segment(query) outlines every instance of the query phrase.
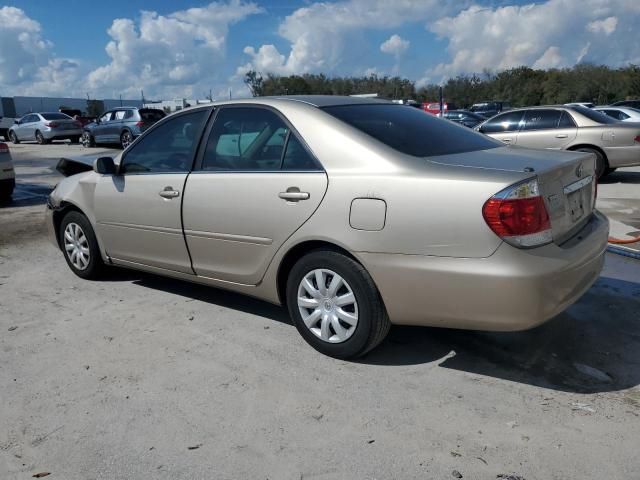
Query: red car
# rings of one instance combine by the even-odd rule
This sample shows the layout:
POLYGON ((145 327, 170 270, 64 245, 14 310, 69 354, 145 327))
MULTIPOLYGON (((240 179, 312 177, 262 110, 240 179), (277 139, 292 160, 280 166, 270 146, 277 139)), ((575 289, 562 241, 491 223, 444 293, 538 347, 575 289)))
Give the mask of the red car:
MULTIPOLYGON (((436 115, 440 113, 440 106, 439 102, 426 102, 422 104, 422 110, 432 114, 436 115)), ((450 109, 453 110, 457 108, 454 104, 445 102, 443 104, 443 109, 445 112, 450 109)))

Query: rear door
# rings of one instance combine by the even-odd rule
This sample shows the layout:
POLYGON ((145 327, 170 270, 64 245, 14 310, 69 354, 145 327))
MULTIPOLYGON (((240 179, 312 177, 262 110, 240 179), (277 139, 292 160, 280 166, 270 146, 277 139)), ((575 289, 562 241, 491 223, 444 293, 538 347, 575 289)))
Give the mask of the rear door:
POLYGON ((195 271, 200 276, 251 285, 259 283, 277 250, 313 213, 319 205, 327 188, 327 176, 300 137, 278 113, 270 109, 256 106, 221 107, 209 134, 199 162, 200 168, 189 176, 183 206, 183 220, 185 235, 195 271))
POLYGON ((120 134, 127 111, 123 109, 121 110, 115 110, 112 119, 108 123, 106 129, 106 135, 109 139, 110 142, 117 143, 120 141, 120 134))
POLYGON ((23 120, 19 126, 18 137, 23 140, 35 140, 35 132, 40 119, 37 114, 28 114, 23 120))
POLYGON ((570 116, 564 110, 556 109, 532 109, 526 111, 524 116, 522 125, 517 137, 517 145, 530 148, 563 149, 573 141, 577 134, 577 127, 570 116))
POLYGON ((480 127, 479 131, 505 143, 511 145, 517 143, 518 132, 524 112, 522 111, 511 111, 495 116, 489 120, 480 127))
POLYGON ((104 113, 99 117, 99 121, 93 129, 92 134, 94 138, 97 143, 107 143, 111 141, 108 136, 109 124, 113 116, 114 111, 109 111, 104 113))

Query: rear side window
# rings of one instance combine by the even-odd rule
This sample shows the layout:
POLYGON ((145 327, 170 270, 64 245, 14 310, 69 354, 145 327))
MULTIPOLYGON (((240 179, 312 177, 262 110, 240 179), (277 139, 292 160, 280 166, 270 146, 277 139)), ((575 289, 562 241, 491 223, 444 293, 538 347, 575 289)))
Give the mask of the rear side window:
POLYGON ((145 121, 157 121, 165 117, 165 113, 161 110, 153 109, 140 109, 139 112, 141 119, 145 121))
POLYGON ((548 110, 537 109, 526 111, 524 118, 524 124, 522 128, 524 130, 535 130, 554 129, 558 126, 561 116, 562 111, 558 110, 548 110))
POLYGON ((518 130, 523 116, 524 111, 514 111, 512 112, 504 113, 492 118, 483 125, 480 130, 483 133, 498 133, 516 131, 518 130))
POLYGON ((461 153, 500 147, 502 144, 454 123, 426 114, 422 111, 401 105, 388 104, 369 104, 367 105, 347 105, 327 107, 322 109, 328 113, 392 148, 402 153, 418 157, 425 157, 461 153))
POLYGON ((114 120, 121 120, 125 118, 126 111, 116 111, 115 114, 114 120))
POLYGON ((558 128, 574 128, 577 126, 576 125, 573 119, 566 111, 562 111, 562 113, 558 124, 558 128))

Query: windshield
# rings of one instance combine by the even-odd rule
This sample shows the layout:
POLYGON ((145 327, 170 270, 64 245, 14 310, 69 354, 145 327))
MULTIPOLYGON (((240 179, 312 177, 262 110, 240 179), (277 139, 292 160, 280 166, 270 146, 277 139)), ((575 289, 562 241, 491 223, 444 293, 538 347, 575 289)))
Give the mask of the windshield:
POLYGON ((449 122, 419 110, 400 105, 392 105, 369 104, 367 105, 347 105, 327 107, 322 109, 326 112, 400 152, 418 157, 425 157, 460 153, 497 148, 503 144, 452 122, 449 122))
POLYGON ((46 120, 67 120, 71 118, 71 117, 62 113, 42 113, 41 116, 46 120))
POLYGON ((603 124, 613 124, 618 122, 614 119, 601 112, 586 107, 580 106, 571 107, 573 110, 590 119, 598 123, 603 124))

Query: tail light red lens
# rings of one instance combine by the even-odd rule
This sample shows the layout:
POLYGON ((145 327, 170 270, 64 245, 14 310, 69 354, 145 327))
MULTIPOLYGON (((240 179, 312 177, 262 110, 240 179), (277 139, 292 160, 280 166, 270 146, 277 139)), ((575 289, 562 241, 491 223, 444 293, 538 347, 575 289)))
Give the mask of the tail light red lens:
POLYGON ((9 148, 7 144, 2 142, 0 142, 0 153, 7 153, 9 152, 9 148))
POLYGON ((139 127, 145 126, 144 125, 144 121, 137 121, 135 125, 139 127))
POLYGON ((551 222, 543 198, 540 194, 537 180, 533 179, 510 187, 493 196, 483 206, 483 216, 490 229, 507 243, 520 248, 540 246, 552 242, 551 222))
POLYGON ((636 143, 640 143, 640 135, 637 135, 634 139, 634 140, 636 143))
POLYGON ((45 122, 45 126, 52 128, 54 128, 58 127, 59 124, 57 122, 53 122, 53 121, 51 122, 45 122))

